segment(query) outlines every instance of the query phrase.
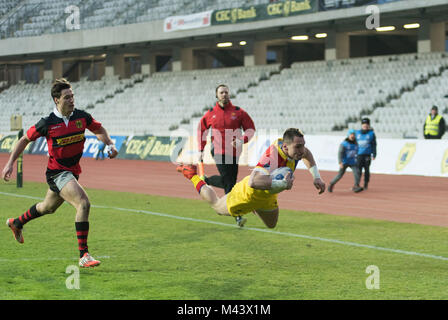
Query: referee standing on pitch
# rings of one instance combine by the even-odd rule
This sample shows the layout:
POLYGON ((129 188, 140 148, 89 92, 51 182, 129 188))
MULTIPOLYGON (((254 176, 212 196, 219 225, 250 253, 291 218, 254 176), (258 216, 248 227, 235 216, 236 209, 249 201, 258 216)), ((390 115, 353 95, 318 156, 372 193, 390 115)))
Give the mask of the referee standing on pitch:
MULTIPOLYGON (((215 91, 217 102, 215 106, 207 111, 200 121, 198 128, 198 143, 199 157, 198 162, 202 162, 203 158, 203 151, 207 142, 207 137, 210 127, 212 144, 211 152, 220 175, 204 177, 205 182, 209 185, 224 189, 226 194, 230 192, 237 181, 238 169, 238 160, 242 150, 242 145, 248 142, 253 136, 255 132, 255 128, 254 123, 248 113, 238 106, 234 106, 230 100, 229 89, 227 85, 222 84, 217 87, 215 91)), ((245 223, 238 216, 237 218, 238 224, 245 223)))

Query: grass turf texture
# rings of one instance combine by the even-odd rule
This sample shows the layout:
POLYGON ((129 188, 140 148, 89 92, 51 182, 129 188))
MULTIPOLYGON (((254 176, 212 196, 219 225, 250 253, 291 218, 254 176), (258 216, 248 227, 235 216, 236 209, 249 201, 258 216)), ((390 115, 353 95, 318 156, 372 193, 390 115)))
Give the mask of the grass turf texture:
MULTIPOLYGON (((93 269, 80 269, 80 290, 66 289, 66 279, 73 274, 66 273, 66 268, 78 262, 77 242, 74 227, 75 210, 68 204, 63 204, 56 213, 32 221, 25 226, 23 246, 16 242, 7 226, 0 226, 0 299, 239 299, 448 299, 448 261, 375 250, 263 232, 146 214, 93 207, 90 214, 89 248, 92 255, 102 261, 102 265, 93 269), (380 269, 380 289, 368 290, 366 286, 366 267, 374 264, 380 269)), ((281 210, 279 221, 275 231, 305 235, 448 257, 448 230, 445 228, 285 210, 281 210)), ((234 218, 217 216, 203 201, 87 189, 92 205, 144 210, 183 217, 234 224, 234 218)), ((37 200, 0 195, 0 222, 23 213, 37 200)), ((43 184, 27 182, 21 190, 16 189, 14 182, 0 184, 0 192, 27 195, 42 198, 48 187, 43 184)), ((258 218, 249 213, 247 226, 267 230, 258 218)))

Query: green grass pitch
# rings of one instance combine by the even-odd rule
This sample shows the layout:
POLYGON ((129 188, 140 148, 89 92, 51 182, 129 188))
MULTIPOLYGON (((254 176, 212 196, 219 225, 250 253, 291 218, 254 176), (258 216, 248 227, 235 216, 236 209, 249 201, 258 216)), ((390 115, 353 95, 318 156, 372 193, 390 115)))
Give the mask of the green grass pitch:
POLYGON ((91 254, 103 262, 98 268, 79 270, 79 289, 67 289, 66 281, 73 273, 65 273, 70 265, 77 266, 78 254, 74 223, 75 211, 69 204, 63 204, 56 213, 32 221, 24 227, 25 244, 18 244, 4 223, 8 217, 17 217, 39 200, 26 197, 17 197, 10 194, 42 198, 48 188, 43 184, 26 182, 21 190, 16 189, 14 182, 6 183, 0 184, 0 231, 0 299, 139 299, 152 300, 191 299, 195 300, 272 299, 290 300, 313 299, 448 299, 448 228, 398 223, 297 211, 281 210, 278 226, 271 233, 254 214, 247 215, 248 222, 243 230, 236 227, 233 218, 217 216, 203 201, 87 189, 91 201, 89 247, 91 254), (379 289, 368 289, 366 268, 371 265, 377 266, 379 271, 379 289))

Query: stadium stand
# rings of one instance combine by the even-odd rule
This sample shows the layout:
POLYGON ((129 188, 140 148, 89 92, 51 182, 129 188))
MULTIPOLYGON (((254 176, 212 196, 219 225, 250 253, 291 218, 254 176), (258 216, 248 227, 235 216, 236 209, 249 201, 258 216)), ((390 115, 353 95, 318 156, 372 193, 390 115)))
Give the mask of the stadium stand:
MULTIPOLYGON (((283 69, 279 75, 274 75, 271 79, 238 95, 235 103, 246 107, 259 127, 283 130, 291 126, 297 125, 307 133, 324 133, 345 128, 358 128, 360 116, 373 113, 373 125, 378 131, 397 137, 421 134, 422 116, 429 111, 430 100, 425 102, 412 98, 420 95, 420 91, 429 92, 439 85, 440 72, 448 67, 448 56, 442 53, 383 56, 331 61, 323 61, 295 63, 289 69, 283 69), (409 99, 416 114, 412 119, 405 117, 410 111, 409 99), (404 124, 397 126, 396 113, 404 124), (398 103, 404 107, 400 109, 394 107, 398 103)), ((441 96, 438 101, 442 107, 447 104, 441 96)))
MULTIPOLYGON (((9 128, 9 118, 11 114, 19 114, 23 116, 23 126, 26 128, 34 124, 39 118, 47 115, 53 110, 54 106, 51 102, 51 98, 49 89, 51 86, 51 82, 42 80, 37 84, 25 84, 23 81, 16 85, 12 86, 0 94, 0 108, 5 111, 0 114, 0 127, 5 128, 9 128)), ((73 83, 73 88, 76 94, 75 101, 78 108, 87 110, 92 109, 95 105, 99 105, 112 96, 122 91, 139 78, 135 76, 131 79, 118 80, 116 77, 104 78, 100 81, 91 81, 87 82, 86 79, 73 83)))
POLYGON ((12 1, 6 0, 1 0, 0 5, 2 13, 0 15, 0 37, 2 38, 15 37, 30 34, 35 32, 29 32, 22 30, 23 28, 24 21, 29 21, 36 13, 39 9, 41 4, 39 3, 29 3, 25 0, 21 1, 16 0, 12 1), (16 34, 17 30, 19 32, 16 34))
MULTIPOLYGON (((397 91, 383 101, 379 101, 379 107, 374 108, 373 112, 370 116, 372 121, 371 124, 376 130, 384 135, 388 135, 396 137, 413 138, 423 138, 422 131, 423 122, 433 104, 439 106, 440 112, 446 118, 448 111, 448 91, 445 86, 448 82, 448 55, 445 53, 430 53, 428 54, 414 54, 391 57, 394 68, 387 72, 393 73, 394 72, 403 79, 397 91)), ((350 123, 348 128, 357 128, 359 123, 350 123)), ((374 86, 379 86, 376 82, 374 86)))
MULTIPOLYGON (((121 79, 115 76, 91 82, 81 76, 87 74, 80 69, 81 82, 73 82, 78 107, 87 110, 100 119, 116 134, 148 134, 167 135, 178 129, 191 130, 204 110, 214 105, 213 89, 220 83, 229 84, 234 104, 241 106, 250 113, 258 127, 282 130, 292 126, 299 126, 306 134, 340 133, 348 128, 359 128, 359 119, 363 116, 370 116, 372 125, 380 137, 421 138, 423 121, 431 105, 437 105, 441 114, 448 118, 448 53, 442 52, 374 56, 358 58, 304 62, 284 63, 283 69, 279 64, 248 67, 238 67, 176 72, 156 72, 149 76, 137 74, 128 79, 121 79)), ((263 4, 268 4, 270 0, 234 0, 228 1, 200 0, 74 0, 69 3, 80 8, 82 29, 93 29, 132 23, 160 20, 173 15, 184 15, 197 12, 263 4)), ((0 0, 0 38, 36 36, 67 31, 66 23, 68 2, 62 0, 0 0)), ((49 98, 48 81, 42 80, 35 84, 20 82, 9 87, 9 83, 0 81, 0 122, 1 128, 8 128, 10 114, 22 114, 25 127, 32 125, 40 115, 46 115, 53 107, 49 98)), ((328 6, 338 1, 325 1, 328 6)), ((80 64, 76 61, 72 63, 75 69, 80 64)), ((288 43, 292 55, 297 54, 288 43)), ((36 74, 41 72, 38 65, 36 74)), ((232 58, 231 53, 224 57, 232 58)))
POLYGON ((68 5, 73 5, 79 7, 82 29, 91 29, 133 23, 137 23, 160 20, 173 15, 182 15, 211 10, 217 10, 242 6, 269 3, 269 0, 248 1, 244 0, 220 1, 214 0, 210 1, 202 0, 129 0, 74 0, 69 3, 63 0, 0 0, 0 18, 10 12, 17 12, 14 19, 0 19, 0 31, 2 31, 2 38, 11 37, 27 37, 50 33, 58 33, 67 31, 64 18, 65 10, 68 5), (24 23, 17 24, 17 21, 24 21, 24 23))
MULTIPOLYGON (((233 104, 241 106, 251 114, 258 128, 283 130, 289 127, 298 126, 307 134, 326 133, 359 127, 359 119, 363 114, 371 117, 372 125, 380 136, 401 137, 421 137, 422 122, 432 104, 437 104, 442 113, 448 113, 448 55, 444 53, 418 54, 369 57, 326 62, 321 61, 294 63, 291 67, 280 70, 280 64, 249 67, 222 68, 218 69, 155 73, 148 77, 137 74, 128 79, 120 79, 116 76, 94 81, 81 80, 73 83, 78 108, 84 108, 102 121, 115 134, 148 134, 167 135, 180 128, 191 131, 200 115, 214 104, 213 90, 220 82, 230 85, 233 104)), ((49 84, 43 80, 38 84, 18 84, 0 93, 0 108, 4 111, 0 119, 0 127, 8 127, 10 114, 23 114, 25 127, 32 125, 40 115, 46 115, 52 108, 48 91, 49 84)))
POLYGON ((0 3, 0 18, 7 14, 9 12, 15 7, 16 7, 20 0, 1 0, 0 3))
MULTIPOLYGON (((226 68, 216 70, 212 73, 207 70, 201 70, 177 72, 161 72, 145 78, 141 75, 137 74, 128 79, 120 79, 116 76, 106 77, 99 81, 88 81, 84 78, 72 84, 75 94, 75 103, 78 108, 86 110, 99 119, 115 134, 147 134, 170 135, 170 127, 182 127, 182 119, 185 123, 184 129, 191 131, 189 121, 193 115, 202 113, 205 108, 210 108, 214 103, 214 89, 218 84, 227 83, 235 93, 257 84, 263 79, 267 79, 271 73, 280 71, 280 64, 263 66, 226 68)), ((28 127, 34 124, 39 117, 46 115, 53 109, 49 92, 50 83, 43 80, 38 84, 26 84, 22 82, 7 89, 0 94, 0 109, 6 111, 1 113, 0 120, 0 127, 8 128, 11 114, 22 114, 24 127, 28 127)))
MULTIPOLYGON (((167 1, 152 1, 151 6, 144 11, 144 13, 136 17, 136 22, 145 22, 155 20, 160 20, 172 15, 181 14, 179 13, 185 14, 186 13, 183 9, 191 1, 176 0, 178 1, 169 0, 167 1)), ((194 12, 202 11, 197 7, 192 7, 193 11, 194 12)))
POLYGON ((223 83, 229 83, 232 91, 236 93, 242 90, 247 90, 248 86, 256 84, 262 79, 267 78, 271 72, 279 71, 279 65, 269 65, 270 66, 224 68, 216 70, 212 73, 207 70, 201 70, 177 72, 160 72, 146 78, 139 78, 134 82, 134 86, 113 97, 104 104, 96 105, 92 114, 102 120, 106 126, 121 134, 146 134, 169 135, 176 128, 182 128, 190 132, 192 127, 195 115, 202 115, 203 111, 214 105, 214 90, 217 85, 223 83))

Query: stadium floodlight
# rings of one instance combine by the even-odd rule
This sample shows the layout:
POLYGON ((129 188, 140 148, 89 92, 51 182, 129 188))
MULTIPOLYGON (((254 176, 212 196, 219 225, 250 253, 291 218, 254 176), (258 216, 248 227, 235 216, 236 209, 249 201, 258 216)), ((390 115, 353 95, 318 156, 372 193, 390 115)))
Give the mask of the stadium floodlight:
POLYGON ((306 35, 300 35, 296 36, 292 36, 291 39, 297 41, 302 41, 307 40, 310 38, 306 35))
POLYGON ((233 45, 232 42, 221 42, 223 43, 219 43, 218 42, 217 47, 223 48, 221 47, 231 47, 233 45))
POLYGON ((391 31, 395 30, 395 27, 393 26, 383 26, 385 27, 380 27, 376 28, 376 31, 380 32, 384 32, 391 31))
POLYGON ((318 33, 314 36, 317 38, 326 38, 327 37, 327 33, 318 33))
POLYGON ((415 29, 420 27, 420 24, 418 23, 412 23, 410 24, 406 24, 402 26, 406 29, 415 29))
POLYGON ((247 42, 243 40, 244 41, 240 41, 239 43, 242 47, 243 46, 247 44, 247 42))

